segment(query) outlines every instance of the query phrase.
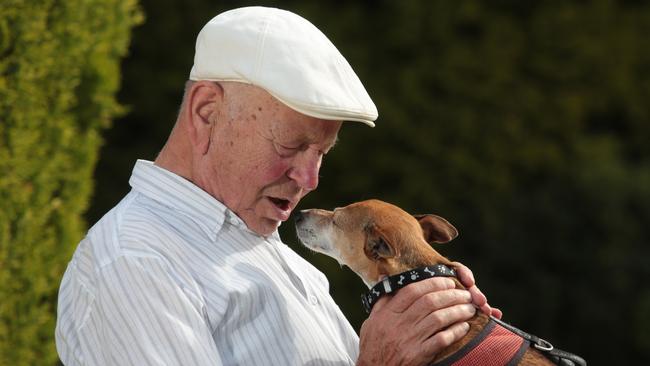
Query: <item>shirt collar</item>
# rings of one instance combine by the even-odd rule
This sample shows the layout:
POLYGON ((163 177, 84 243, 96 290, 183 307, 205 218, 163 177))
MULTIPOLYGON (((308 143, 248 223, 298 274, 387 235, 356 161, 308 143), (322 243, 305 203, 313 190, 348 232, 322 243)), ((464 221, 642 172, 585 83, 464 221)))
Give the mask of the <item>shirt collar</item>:
POLYGON ((267 240, 271 238, 281 242, 278 230, 276 229, 273 233, 266 237, 262 235, 258 234, 253 231, 249 229, 245 222, 235 213, 231 210, 226 207, 225 216, 225 221, 230 224, 240 229, 240 230, 249 232, 251 235, 256 236, 267 239, 267 240))
POLYGON ((184 178, 172 172, 155 165, 151 161, 143 160, 137 160, 130 179, 129 183, 133 189, 154 200, 188 215, 202 227, 213 241, 217 235, 228 215, 230 222, 235 214, 229 210, 225 205, 200 188, 184 178))

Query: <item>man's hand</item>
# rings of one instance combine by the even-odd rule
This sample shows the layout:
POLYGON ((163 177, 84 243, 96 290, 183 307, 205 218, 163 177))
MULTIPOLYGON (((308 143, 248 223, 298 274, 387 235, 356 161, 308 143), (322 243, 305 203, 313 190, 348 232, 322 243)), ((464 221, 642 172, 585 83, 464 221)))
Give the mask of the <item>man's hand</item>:
POLYGON ((489 307, 486 298, 476 286, 472 272, 465 266, 457 262, 452 264, 457 270, 459 280, 468 290, 455 289, 455 283, 449 278, 439 277, 417 282, 406 286, 393 296, 383 296, 375 305, 368 319, 363 323, 360 333, 360 354, 357 362, 357 366, 374 365, 428 365, 440 351, 463 337, 469 330, 468 320, 475 314, 477 308, 500 319, 502 311, 489 307))
POLYGON ((424 365, 431 361, 438 352, 464 336, 470 328, 466 321, 475 314, 476 309, 472 304, 472 294, 468 291, 455 289, 455 284, 451 279, 438 277, 411 284, 403 288, 394 296, 384 296, 375 305, 368 319, 363 323, 360 334, 360 354, 356 365, 424 365))
POLYGON ((466 287, 471 294, 472 298, 472 303, 484 313, 492 316, 498 319, 501 319, 503 313, 497 308, 493 308, 487 303, 487 299, 485 296, 475 284, 473 274, 469 268, 458 262, 455 262, 451 264, 457 271, 459 281, 466 287))

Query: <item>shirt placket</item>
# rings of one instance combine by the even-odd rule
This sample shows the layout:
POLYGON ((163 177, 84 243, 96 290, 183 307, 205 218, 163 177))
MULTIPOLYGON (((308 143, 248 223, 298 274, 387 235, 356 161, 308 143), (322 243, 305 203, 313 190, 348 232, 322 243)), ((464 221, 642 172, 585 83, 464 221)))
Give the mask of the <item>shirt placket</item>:
POLYGON ((311 288, 298 274, 290 258, 287 258, 283 251, 281 246, 283 245, 276 236, 271 236, 265 239, 267 243, 271 246, 286 274, 293 285, 302 296, 305 301, 314 306, 318 304, 318 297, 311 288))

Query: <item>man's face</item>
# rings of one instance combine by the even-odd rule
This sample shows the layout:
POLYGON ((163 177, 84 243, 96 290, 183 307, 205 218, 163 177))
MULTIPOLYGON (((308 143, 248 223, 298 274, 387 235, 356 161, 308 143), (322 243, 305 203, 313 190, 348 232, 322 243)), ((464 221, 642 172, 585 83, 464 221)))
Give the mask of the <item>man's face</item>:
POLYGON ((281 223, 287 219, 302 197, 317 187, 319 171, 323 157, 335 144, 341 122, 318 119, 301 114, 284 105, 262 89, 244 84, 228 83, 224 85, 224 105, 213 124, 210 143, 207 153, 202 159, 198 184, 236 213, 253 232, 266 236, 274 232, 281 223))

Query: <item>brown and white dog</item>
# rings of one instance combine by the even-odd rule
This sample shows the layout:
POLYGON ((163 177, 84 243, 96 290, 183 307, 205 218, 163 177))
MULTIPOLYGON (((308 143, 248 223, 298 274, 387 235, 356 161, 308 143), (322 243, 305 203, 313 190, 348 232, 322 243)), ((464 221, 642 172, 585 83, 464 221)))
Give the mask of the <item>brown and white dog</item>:
MULTIPOLYGON (((419 267, 442 264, 450 267, 453 263, 433 249, 431 244, 449 242, 458 235, 457 230, 444 218, 434 215, 411 215, 394 205, 377 200, 367 200, 330 211, 316 209, 304 210, 296 214, 296 231, 299 239, 306 247, 334 258, 341 264, 347 266, 359 275, 370 288, 379 288, 382 281, 389 276, 394 276, 419 267)), ((459 361, 458 353, 472 353, 466 345, 481 337, 492 318, 482 313, 478 312, 469 322, 471 330, 465 337, 440 352, 432 362, 442 364, 468 364, 467 357, 459 361)), ((513 361, 521 365, 554 365, 550 360, 533 347, 517 347, 517 355, 508 357, 506 362, 494 360, 494 353, 498 348, 490 348, 486 360, 478 359, 469 360, 469 364, 507 364, 513 361)), ((457 279, 453 278, 458 288, 464 288, 457 279)))

